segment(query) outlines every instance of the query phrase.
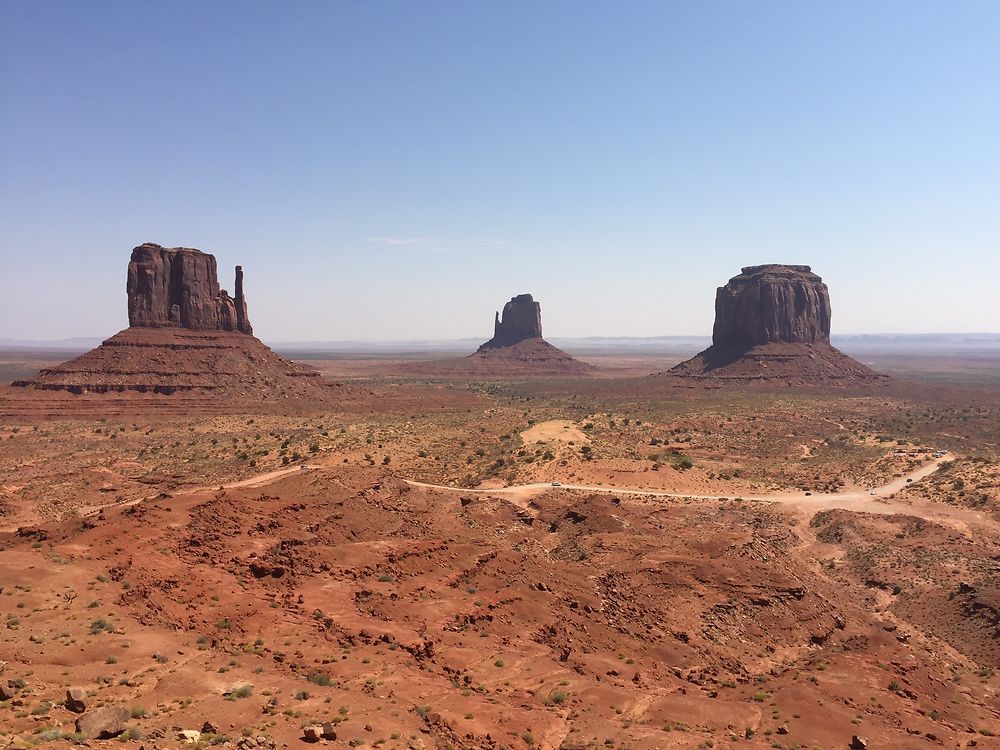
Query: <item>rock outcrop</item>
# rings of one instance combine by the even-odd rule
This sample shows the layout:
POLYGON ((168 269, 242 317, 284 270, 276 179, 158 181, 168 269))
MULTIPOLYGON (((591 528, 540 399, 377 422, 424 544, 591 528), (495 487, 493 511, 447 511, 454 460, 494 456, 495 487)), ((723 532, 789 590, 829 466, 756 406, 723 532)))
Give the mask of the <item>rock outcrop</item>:
POLYGON ((542 337, 541 313, 540 305, 531 294, 522 294, 511 298, 504 306, 502 314, 496 313, 493 338, 481 345, 477 352, 464 359, 472 373, 505 375, 576 375, 589 373, 593 368, 545 341, 542 337))
POLYGON ((534 300, 532 294, 522 294, 511 298, 503 307, 502 318, 499 312, 495 313, 494 334, 492 339, 481 345, 480 351, 492 348, 512 346, 522 341, 535 338, 542 339, 540 304, 534 300))
POLYGON ((86 712, 75 721, 76 731, 85 739, 108 739, 122 734, 127 728, 126 723, 131 715, 128 708, 117 706, 103 706, 86 712))
POLYGON ((809 266, 769 264, 746 267, 717 291, 712 346, 670 370, 671 375, 694 378, 736 381, 783 381, 789 384, 878 381, 887 379, 830 345, 831 306, 828 288, 809 266))
POLYGON ((253 333, 249 320, 243 290, 243 271, 241 266, 236 266, 235 299, 219 286, 215 256, 190 248, 165 248, 153 243, 146 243, 133 249, 128 268, 127 285, 129 325, 133 327, 181 327, 189 330, 210 331, 236 331, 249 335, 253 333))
POLYGON ((195 398, 207 395, 264 401, 291 399, 323 400, 332 396, 334 391, 324 383, 318 371, 280 357, 253 336, 243 292, 243 267, 236 266, 235 299, 219 288, 215 257, 191 248, 165 248, 148 242, 133 249, 128 269, 126 286, 130 327, 103 342, 101 346, 63 364, 40 371, 33 379, 12 384, 41 391, 61 391, 76 394, 131 393, 166 395, 185 393, 195 398))
POLYGON ((594 369, 592 365, 581 362, 543 339, 540 305, 531 294, 522 294, 511 298, 505 305, 502 313, 495 313, 493 337, 479 347, 475 353, 466 357, 445 359, 430 362, 408 363, 394 368, 399 374, 453 377, 537 377, 587 375, 594 369))
POLYGON ((818 344, 830 342, 831 305, 827 285, 807 266, 769 264, 744 268, 724 286, 717 290, 715 307, 716 316, 713 334, 713 345, 724 349, 745 350, 758 345, 778 342, 818 344))

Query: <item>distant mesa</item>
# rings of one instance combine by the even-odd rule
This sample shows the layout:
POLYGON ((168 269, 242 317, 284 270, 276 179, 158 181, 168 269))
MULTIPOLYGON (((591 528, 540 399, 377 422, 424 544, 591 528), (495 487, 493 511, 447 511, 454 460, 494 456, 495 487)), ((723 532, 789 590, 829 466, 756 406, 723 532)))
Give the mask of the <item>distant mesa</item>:
POLYGON ((133 249, 126 279, 129 327, 103 342, 100 346, 68 362, 39 372, 35 377, 12 385, 39 390, 69 392, 73 394, 123 392, 165 394, 184 392, 221 394, 252 399, 312 398, 331 393, 317 371, 282 358, 253 336, 243 289, 243 267, 236 266, 235 298, 219 287, 215 256, 190 248, 166 248, 148 242, 133 249))
POLYGON ((494 332, 494 337, 480 346, 479 351, 503 347, 509 347, 526 340, 542 338, 541 317, 540 304, 534 300, 532 294, 522 294, 514 297, 504 305, 502 318, 500 312, 495 313, 494 332))
POLYGON ((690 378, 753 381, 786 381, 790 383, 879 381, 887 378, 830 346, 831 304, 827 285, 807 265, 768 264, 747 267, 717 291, 712 345, 691 359, 677 365, 668 372, 673 375, 690 378))
POLYGON ((522 294, 511 298, 504 306, 502 313, 495 313, 493 337, 479 347, 476 352, 468 356, 426 362, 408 363, 394 369, 401 374, 411 374, 459 377, 519 377, 588 375, 596 368, 591 365, 578 361, 565 352, 551 345, 542 338, 541 312, 540 305, 531 294, 522 294))
POLYGON ((476 366, 482 366, 486 369, 495 368, 497 372, 507 371, 514 373, 545 375, 577 375, 588 374, 595 368, 578 360, 542 339, 541 311, 540 305, 531 294, 522 294, 514 297, 506 303, 501 314, 495 313, 493 338, 481 345, 477 352, 464 359, 476 366))

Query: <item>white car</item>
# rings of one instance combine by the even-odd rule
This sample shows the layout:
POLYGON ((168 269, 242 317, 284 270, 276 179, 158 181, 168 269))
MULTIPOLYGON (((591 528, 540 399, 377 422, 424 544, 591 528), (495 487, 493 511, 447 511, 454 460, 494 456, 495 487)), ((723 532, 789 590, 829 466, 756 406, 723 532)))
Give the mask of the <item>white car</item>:
POLYGON ((870 493, 871 496, 874 496, 878 493, 874 490, 871 490, 870 493))
POLYGON ((555 487, 559 487, 562 486, 561 482, 556 482, 551 482, 551 486, 555 487))

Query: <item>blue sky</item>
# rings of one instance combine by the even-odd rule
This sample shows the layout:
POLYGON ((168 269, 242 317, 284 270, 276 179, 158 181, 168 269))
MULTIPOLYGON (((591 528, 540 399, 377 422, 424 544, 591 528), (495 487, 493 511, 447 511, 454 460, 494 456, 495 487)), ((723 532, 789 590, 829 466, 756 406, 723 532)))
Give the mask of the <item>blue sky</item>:
POLYGON ((138 0, 79 2, 13 0, 0 4, 0 337, 47 339, 109 335, 126 325, 125 274, 130 248, 147 240, 214 252, 230 292, 233 265, 243 263, 252 322, 264 340, 409 339, 491 335, 493 311, 514 294, 531 291, 542 304, 545 333, 552 336, 710 334, 715 288, 747 265, 770 262, 809 263, 831 286, 834 332, 1000 331, 1000 4, 993 2, 520 2, 149 2, 138 0))

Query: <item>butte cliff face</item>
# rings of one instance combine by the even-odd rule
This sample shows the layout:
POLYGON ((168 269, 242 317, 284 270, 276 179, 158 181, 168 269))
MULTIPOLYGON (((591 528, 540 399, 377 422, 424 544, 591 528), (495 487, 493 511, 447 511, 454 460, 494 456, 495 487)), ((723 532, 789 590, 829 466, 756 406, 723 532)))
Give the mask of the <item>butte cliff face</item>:
POLYGON ((774 342, 818 344, 829 344, 830 337, 831 305, 827 286, 808 266, 771 264, 743 268, 740 274, 718 289, 715 304, 716 316, 713 334, 713 346, 737 350, 774 342))
POLYGON ((827 286, 809 266, 768 264, 746 267, 717 291, 712 346, 691 359, 672 368, 671 374, 686 377, 754 381, 784 381, 791 383, 880 380, 885 378, 830 345, 831 302, 827 286))
POLYGON ((170 326, 203 331, 236 331, 249 335, 253 332, 248 318, 246 303, 243 292, 243 273, 241 265, 236 267, 235 299, 219 286, 215 256, 190 248, 165 248, 152 243, 146 243, 133 249, 128 267, 127 286, 129 322, 131 327, 165 327, 170 326))
POLYGON ((280 357, 252 335, 243 288, 243 267, 236 266, 235 299, 218 285, 216 259, 211 255, 191 248, 167 248, 149 242, 133 249, 128 268, 126 286, 130 327, 107 339, 102 345, 66 363, 41 371, 33 379, 13 384, 37 390, 89 394, 129 392, 165 395, 181 393, 202 397, 208 394, 259 401, 286 399, 324 399, 333 393, 315 370, 280 357))
POLYGON ((532 294, 522 294, 514 297, 504 305, 502 315, 496 312, 494 326, 494 335, 492 339, 481 345, 480 350, 492 348, 512 346, 526 340, 542 338, 541 317, 540 304, 534 300, 532 294))

